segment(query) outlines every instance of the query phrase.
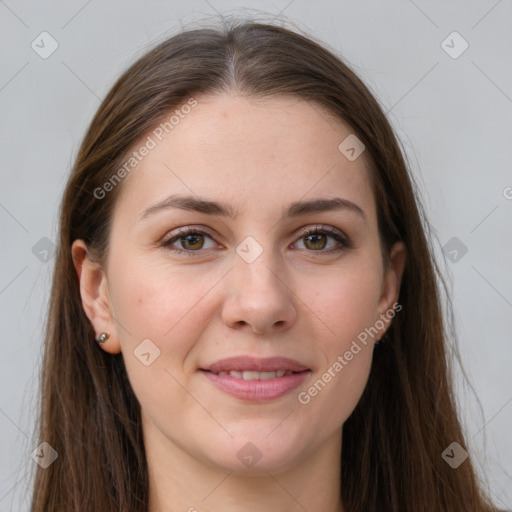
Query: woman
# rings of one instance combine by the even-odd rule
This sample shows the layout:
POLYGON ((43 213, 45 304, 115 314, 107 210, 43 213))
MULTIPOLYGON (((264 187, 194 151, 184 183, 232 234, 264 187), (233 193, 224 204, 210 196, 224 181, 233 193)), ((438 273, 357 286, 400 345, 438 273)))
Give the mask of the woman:
POLYGON ((414 190, 399 144, 378 103, 361 81, 341 60, 312 39, 276 26, 240 21, 224 28, 188 31, 168 39, 138 60, 121 76, 99 108, 82 143, 64 195, 42 375, 40 442, 59 455, 51 464, 37 469, 32 511, 293 511, 495 511, 479 485, 460 427, 449 377, 436 265, 430 252, 414 190))

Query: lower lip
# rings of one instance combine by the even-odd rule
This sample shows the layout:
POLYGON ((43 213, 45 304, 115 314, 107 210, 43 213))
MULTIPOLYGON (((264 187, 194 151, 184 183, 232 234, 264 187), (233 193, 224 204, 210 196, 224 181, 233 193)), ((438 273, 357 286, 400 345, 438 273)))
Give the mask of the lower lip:
POLYGON ((218 375, 209 371, 201 370, 204 375, 216 386, 223 391, 233 396, 242 400, 255 402, 276 399, 290 392, 301 385, 311 372, 309 370, 267 380, 246 380, 228 375, 218 375))

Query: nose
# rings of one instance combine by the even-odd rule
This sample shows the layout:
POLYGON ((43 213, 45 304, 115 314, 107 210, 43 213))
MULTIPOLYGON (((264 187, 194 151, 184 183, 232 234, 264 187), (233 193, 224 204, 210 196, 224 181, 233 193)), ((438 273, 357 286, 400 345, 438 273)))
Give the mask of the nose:
POLYGON ((297 315, 296 298, 290 276, 277 257, 273 257, 270 250, 264 250, 255 261, 249 263, 237 255, 234 260, 234 267, 228 275, 225 289, 226 297, 223 304, 222 313, 222 318, 225 324, 234 329, 247 331, 261 335, 284 331, 292 327, 297 315))

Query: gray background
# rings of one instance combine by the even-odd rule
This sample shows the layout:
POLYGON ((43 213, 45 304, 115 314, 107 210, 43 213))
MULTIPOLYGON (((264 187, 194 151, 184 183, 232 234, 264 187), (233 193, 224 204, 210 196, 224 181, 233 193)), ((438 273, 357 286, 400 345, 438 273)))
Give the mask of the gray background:
POLYGON ((0 392, 0 511, 27 511, 30 495, 30 469, 35 463, 30 456, 37 445, 32 435, 44 323, 53 260, 44 261, 48 240, 55 240, 57 209, 69 169, 85 130, 98 105, 122 70, 153 42, 201 20, 212 22, 221 15, 257 15, 259 20, 287 19, 340 52, 378 97, 402 141, 424 198, 427 214, 437 236, 434 242, 436 254, 443 258, 443 247, 455 236, 445 252, 456 250, 443 267, 452 289, 462 362, 473 387, 466 385, 457 370, 457 391, 467 438, 481 474, 499 507, 512 509, 512 379, 510 370, 512 318, 511 226, 512 194, 512 1, 337 1, 279 0, 258 2, 258 12, 244 2, 212 0, 189 0, 183 5, 175 1, 53 1, 47 2, 0 0, 1 53, 0 98, 1 117, 1 161, 0 220, 3 255, 0 270, 0 303, 2 318, 0 392), (60 46, 45 60, 30 46, 44 30, 50 33, 60 46), (452 53, 462 49, 461 40, 446 37, 456 30, 470 46, 455 59, 444 50, 449 44, 452 53))

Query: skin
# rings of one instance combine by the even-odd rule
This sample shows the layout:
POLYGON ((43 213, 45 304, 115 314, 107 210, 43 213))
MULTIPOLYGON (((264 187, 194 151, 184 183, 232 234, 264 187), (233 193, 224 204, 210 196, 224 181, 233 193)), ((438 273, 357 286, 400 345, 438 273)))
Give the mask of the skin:
POLYGON ((242 98, 234 92, 198 97, 198 106, 126 177, 115 207, 107 260, 103 268, 88 257, 84 241, 73 243, 73 256, 81 285, 83 306, 97 334, 108 332, 111 338, 97 349, 113 354, 122 352, 132 386, 141 406, 145 446, 150 474, 150 512, 191 511, 342 511, 339 465, 343 424, 356 406, 367 382, 375 339, 380 339, 390 322, 353 357, 307 405, 298 402, 298 393, 311 387, 349 348, 358 335, 377 321, 398 299, 406 251, 401 241, 392 248, 390 265, 384 266, 378 235, 376 208, 364 154, 351 163, 337 147, 352 132, 349 126, 334 118, 317 105, 292 97, 242 98), (266 357, 278 355, 295 359, 312 370, 303 386, 277 399, 259 403, 245 402, 219 390, 197 369, 234 354, 266 357), (142 212, 172 194, 190 194, 228 203, 239 211, 236 219, 169 208, 140 219, 142 212), (279 221, 283 209, 294 200, 340 197, 358 204, 367 219, 350 210, 335 210, 279 221), (300 230, 320 224, 339 230, 352 241, 354 248, 344 248, 328 234, 309 241, 300 230), (161 245, 180 227, 190 226, 211 232, 191 241, 176 239, 172 246, 183 251, 180 255, 161 245), (262 247, 261 255, 250 264, 238 255, 235 248, 249 235, 262 247), (132 353, 144 339, 151 339, 161 354, 147 367, 132 353), (252 468, 241 463, 236 453, 250 441, 262 455, 252 468))

